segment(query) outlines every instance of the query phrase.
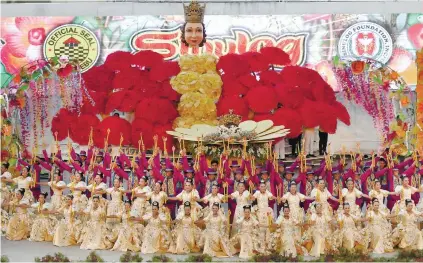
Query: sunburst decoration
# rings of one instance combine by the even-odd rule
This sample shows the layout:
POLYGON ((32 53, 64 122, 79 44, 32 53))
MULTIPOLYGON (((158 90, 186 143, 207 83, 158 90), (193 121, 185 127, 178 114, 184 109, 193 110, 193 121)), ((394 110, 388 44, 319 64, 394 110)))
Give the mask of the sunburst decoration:
POLYGON ((229 140, 233 143, 239 143, 241 144, 244 139, 252 143, 261 143, 284 137, 289 133, 289 129, 285 129, 284 125, 275 126, 272 120, 265 120, 258 122, 248 120, 241 123, 242 117, 235 114, 230 110, 229 114, 223 115, 219 120, 219 126, 214 126, 203 124, 199 124, 193 125, 189 128, 177 128, 173 131, 167 131, 168 134, 180 139, 191 141, 201 141, 204 143, 218 143, 229 140))

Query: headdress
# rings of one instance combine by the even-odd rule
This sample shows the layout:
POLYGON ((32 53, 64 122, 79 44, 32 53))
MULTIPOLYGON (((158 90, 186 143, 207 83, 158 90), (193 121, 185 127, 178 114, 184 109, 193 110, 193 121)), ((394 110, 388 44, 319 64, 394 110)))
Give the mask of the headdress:
POLYGON ((205 11, 205 5, 200 5, 197 1, 193 1, 188 5, 184 5, 184 12, 185 20, 186 22, 197 23, 203 23, 205 11))
POLYGON ((251 210, 251 205, 247 205, 243 206, 243 209, 246 210, 251 210))
POLYGON ((187 200, 184 204, 184 207, 191 207, 191 203, 188 201, 187 200))

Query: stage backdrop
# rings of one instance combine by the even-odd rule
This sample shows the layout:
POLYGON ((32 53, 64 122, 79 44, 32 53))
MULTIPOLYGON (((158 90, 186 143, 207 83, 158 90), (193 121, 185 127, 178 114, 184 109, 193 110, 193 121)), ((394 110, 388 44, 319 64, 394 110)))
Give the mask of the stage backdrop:
MULTIPOLYGON (((220 55, 230 53, 240 53, 259 50, 262 46, 278 46, 285 50, 290 56, 294 64, 303 65, 317 70, 337 92, 338 88, 331 66, 333 57, 337 55, 346 57, 365 56, 387 64, 401 75, 409 85, 414 85, 416 81, 415 50, 423 47, 423 14, 361 15, 337 14, 304 14, 304 15, 256 16, 205 16, 207 43, 200 51, 220 55)), ((183 21, 183 16, 131 16, 81 17, 27 17, 1 18, 1 78, 3 83, 10 74, 14 74, 23 66, 35 60, 65 53, 70 57, 79 59, 82 70, 86 71, 95 65, 101 65, 110 53, 121 50, 135 52, 148 49, 161 53, 167 60, 177 60, 180 55, 192 52, 179 42, 180 34, 179 27, 183 21)), ((352 126, 346 129, 340 128, 336 138, 343 138, 342 134, 348 130, 348 138, 356 138, 359 132, 360 140, 377 142, 376 132, 372 134, 368 128, 364 134, 352 122, 352 126)), ((353 120, 360 120, 359 126, 373 127, 371 119, 365 116, 365 112, 357 109, 350 112, 353 120)), ((346 105, 350 110, 355 107, 346 105)))

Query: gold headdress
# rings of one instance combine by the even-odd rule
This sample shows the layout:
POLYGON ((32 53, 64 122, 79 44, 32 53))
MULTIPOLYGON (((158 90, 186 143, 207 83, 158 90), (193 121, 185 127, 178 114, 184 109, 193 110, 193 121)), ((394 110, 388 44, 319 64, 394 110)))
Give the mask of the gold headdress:
POLYGON ((242 119, 242 116, 234 114, 232 109, 230 109, 229 112, 229 114, 224 115, 218 118, 220 126, 221 125, 227 126, 234 125, 238 126, 242 119))
POLYGON ((201 5, 196 1, 192 1, 189 5, 185 5, 184 3, 184 10, 185 22, 198 23, 203 23, 205 11, 205 4, 201 5))

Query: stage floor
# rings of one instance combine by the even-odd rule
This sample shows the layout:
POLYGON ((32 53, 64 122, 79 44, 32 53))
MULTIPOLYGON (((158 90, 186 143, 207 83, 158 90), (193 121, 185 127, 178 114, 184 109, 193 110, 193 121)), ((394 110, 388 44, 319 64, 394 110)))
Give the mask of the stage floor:
MULTIPOLYGON (((9 257, 10 262, 33 262, 35 257, 42 257, 48 254, 52 255, 59 252, 65 255, 72 261, 78 261, 85 260, 88 255, 91 251, 79 249, 79 246, 67 247, 56 247, 50 242, 31 242, 26 240, 24 241, 8 241, 5 237, 1 237, 1 255, 5 255, 9 257)), ((97 254, 104 259, 105 262, 119 262, 119 258, 125 252, 121 252, 102 250, 97 250, 97 254)), ((230 258, 213 258, 213 262, 219 261, 222 262, 241 262, 247 260, 242 260, 237 256, 230 258)), ((175 261, 184 261, 189 255, 183 255, 165 254, 175 261)), ((156 254, 150 254, 146 255, 142 254, 141 256, 144 262, 150 260, 156 254)), ((387 254, 379 255, 376 257, 385 257, 387 258, 396 256, 396 252, 387 254)), ((314 259, 311 257, 304 257, 304 260, 309 260, 314 259)))

